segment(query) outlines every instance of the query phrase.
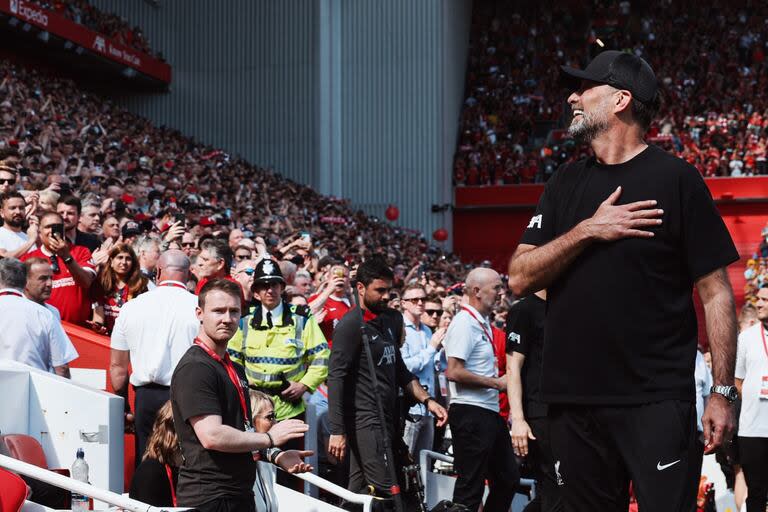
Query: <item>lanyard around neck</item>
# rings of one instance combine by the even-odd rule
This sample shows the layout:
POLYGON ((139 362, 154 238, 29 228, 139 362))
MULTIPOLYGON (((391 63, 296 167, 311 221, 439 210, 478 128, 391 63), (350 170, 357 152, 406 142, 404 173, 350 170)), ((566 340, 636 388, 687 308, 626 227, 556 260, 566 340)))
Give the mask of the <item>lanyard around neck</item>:
POLYGON ((251 429, 251 423, 248 414, 244 391, 240 383, 240 379, 228 354, 226 352, 223 359, 198 338, 195 338, 194 343, 198 345, 208 355, 213 359, 224 366, 229 378, 235 387, 238 395, 243 414, 246 430, 251 429))

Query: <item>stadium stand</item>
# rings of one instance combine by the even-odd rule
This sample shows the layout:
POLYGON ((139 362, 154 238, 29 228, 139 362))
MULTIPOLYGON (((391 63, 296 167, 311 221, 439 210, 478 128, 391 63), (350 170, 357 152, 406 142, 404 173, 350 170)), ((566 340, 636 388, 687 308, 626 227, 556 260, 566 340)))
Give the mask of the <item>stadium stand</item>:
POLYGON ((557 65, 581 65, 602 47, 593 44, 598 38, 607 48, 628 50, 648 60, 662 82, 663 109, 648 134, 649 139, 694 165, 706 176, 747 176, 766 174, 766 139, 767 115, 765 65, 766 40, 765 5, 748 8, 724 2, 702 4, 694 2, 593 2, 584 9, 572 10, 568 4, 540 3, 535 6, 521 2, 487 2, 475 9, 460 140, 454 163, 454 181, 458 186, 544 182, 560 164, 582 157, 585 151, 564 136, 562 128, 570 118, 564 101, 568 93, 558 80, 557 65), (712 34, 725 34, 724 41, 715 41, 712 34))

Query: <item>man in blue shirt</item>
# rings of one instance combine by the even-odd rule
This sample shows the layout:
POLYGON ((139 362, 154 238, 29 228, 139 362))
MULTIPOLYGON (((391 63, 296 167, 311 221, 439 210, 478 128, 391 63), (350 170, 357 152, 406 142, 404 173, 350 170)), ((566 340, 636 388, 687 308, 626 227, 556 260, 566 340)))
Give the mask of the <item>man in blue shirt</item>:
MULTIPOLYGON (((419 382, 430 394, 434 393, 435 386, 434 377, 434 359, 436 351, 440 348, 440 340, 436 336, 433 341, 431 329, 420 321, 424 312, 426 296, 425 290, 420 285, 409 285, 403 292, 402 299, 405 333, 405 340, 401 348, 402 359, 407 369, 417 377, 419 382)), ((410 419, 406 419, 404 435, 404 440, 411 454, 416 458, 422 449, 432 450, 434 435, 434 419, 423 404, 415 404, 409 411, 410 419)))

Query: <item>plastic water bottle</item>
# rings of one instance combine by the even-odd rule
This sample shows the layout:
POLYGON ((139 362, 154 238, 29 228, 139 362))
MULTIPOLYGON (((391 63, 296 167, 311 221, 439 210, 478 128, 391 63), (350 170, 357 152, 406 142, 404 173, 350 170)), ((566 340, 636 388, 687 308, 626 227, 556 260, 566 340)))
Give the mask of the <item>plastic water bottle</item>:
MULTIPOLYGON (((82 448, 77 449, 76 459, 71 468, 71 477, 76 480, 87 484, 89 480, 89 468, 84 456, 84 452, 82 448)), ((71 496, 71 508, 73 512, 78 511, 89 511, 89 497, 72 491, 71 496)))

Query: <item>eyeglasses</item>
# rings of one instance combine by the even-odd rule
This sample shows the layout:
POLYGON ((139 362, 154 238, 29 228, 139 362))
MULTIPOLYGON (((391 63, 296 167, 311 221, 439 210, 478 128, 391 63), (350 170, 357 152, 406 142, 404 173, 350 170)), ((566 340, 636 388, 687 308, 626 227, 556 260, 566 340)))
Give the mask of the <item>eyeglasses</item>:
POLYGON ((404 298, 401 300, 414 303, 418 302, 423 303, 426 301, 426 297, 416 297, 412 298, 404 298))
POLYGON ((50 261, 53 273, 56 274, 60 272, 60 267, 58 263, 58 260, 56 255, 52 255, 51 257, 50 255, 50 261))
POLYGON ((182 247, 189 248, 193 248, 196 246, 196 242, 182 242, 181 245, 182 247))
POLYGON ((250 254, 241 254, 237 255, 236 253, 235 258, 238 261, 242 261, 246 260, 250 258, 250 254))
POLYGON ((424 312, 429 316, 438 316, 442 315, 443 311, 441 310, 430 310, 428 309, 424 312))
POLYGON ((16 179, 14 178, 4 179, 0 178, 0 185, 7 184, 12 185, 16 184, 16 179))
POLYGON ((238 274, 240 273, 244 273, 249 276, 251 276, 254 274, 255 270, 254 268, 246 268, 237 272, 238 274))

